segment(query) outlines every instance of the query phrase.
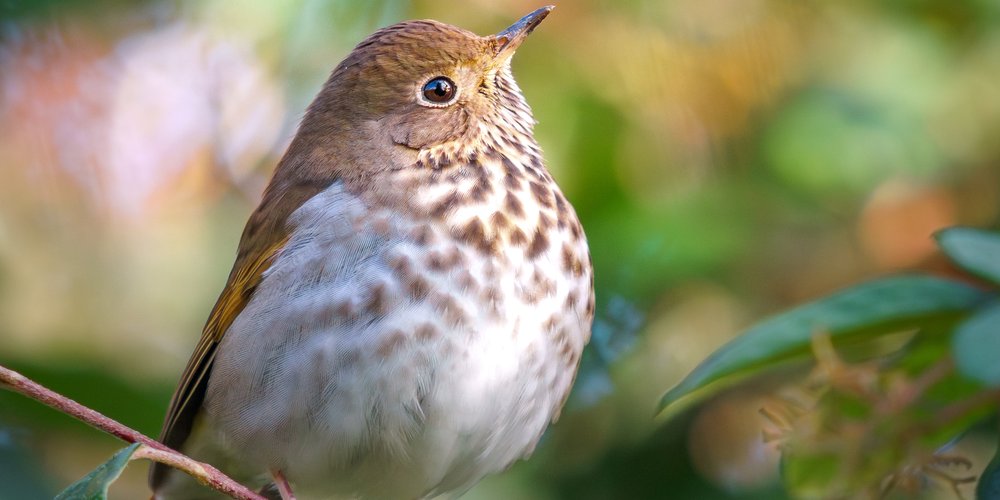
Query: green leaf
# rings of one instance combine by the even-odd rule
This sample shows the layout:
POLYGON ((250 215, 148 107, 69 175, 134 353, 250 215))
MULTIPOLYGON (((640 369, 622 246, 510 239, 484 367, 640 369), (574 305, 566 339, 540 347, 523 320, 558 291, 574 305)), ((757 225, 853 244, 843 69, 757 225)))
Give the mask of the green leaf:
POLYGON ((658 406, 661 411, 682 399, 694 399, 695 393, 705 396, 709 386, 760 367, 807 354, 813 334, 826 333, 835 338, 853 335, 893 332, 918 326, 935 319, 949 319, 974 307, 986 299, 987 294, 958 282, 926 276, 898 276, 873 281, 848 289, 774 317, 749 329, 713 353, 676 386, 665 393, 658 406))
POLYGON ((935 235, 942 250, 958 266, 976 276, 996 284, 1000 284, 1000 234, 991 231, 962 227, 956 227, 943 230, 935 235))
POLYGON ((1000 303, 995 303, 979 312, 959 325, 953 338, 952 346, 957 367, 960 372, 971 378, 992 386, 1000 385, 1000 363, 997 363, 997 354, 1000 350, 1000 303))
POLYGON ((976 489, 976 500, 1000 500, 1000 446, 998 446, 992 459, 985 468, 980 477, 976 489))
POLYGON ((118 478, 140 445, 138 442, 119 451, 110 459, 73 484, 68 487, 56 496, 54 500, 106 500, 109 486, 118 478))

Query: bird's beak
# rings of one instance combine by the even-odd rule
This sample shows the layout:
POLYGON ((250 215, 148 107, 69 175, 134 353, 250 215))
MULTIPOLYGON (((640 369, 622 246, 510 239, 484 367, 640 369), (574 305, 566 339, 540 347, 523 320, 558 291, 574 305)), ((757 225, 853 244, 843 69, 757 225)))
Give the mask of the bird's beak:
POLYGON ((518 47, 524 40, 542 21, 555 7, 554 5, 549 5, 538 9, 525 16, 511 26, 494 36, 497 43, 497 51, 495 59, 499 64, 509 59, 518 47))

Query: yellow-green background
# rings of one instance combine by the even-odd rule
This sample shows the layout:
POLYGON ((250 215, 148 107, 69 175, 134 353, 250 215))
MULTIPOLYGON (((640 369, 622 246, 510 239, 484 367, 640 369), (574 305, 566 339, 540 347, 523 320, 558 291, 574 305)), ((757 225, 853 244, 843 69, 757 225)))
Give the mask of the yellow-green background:
MULTIPOLYGON (((929 236, 948 224, 997 225, 1000 199, 1000 4, 993 0, 659 0, 637 1, 563 1, 514 58, 514 72, 539 122, 536 132, 554 175, 576 207, 589 236, 596 270, 598 321, 574 399, 532 460, 475 488, 468 499, 780 498, 774 449, 761 441, 760 389, 743 387, 666 425, 652 418, 658 396, 716 347, 759 318, 865 278, 913 268, 947 272, 929 236)), ((0 362, 154 436, 173 386, 230 267, 242 225, 304 109, 333 66, 373 29, 404 19, 430 17, 486 34, 496 32, 542 4, 528 1, 226 1, 3 0, 0 14, 0 362)), ((45 498, 105 459, 120 443, 16 395, 0 392, 0 499, 45 498)), ((144 498, 144 465, 135 465, 112 490, 112 498, 144 498)), ((962 442, 978 473, 991 451, 989 443, 962 442)))

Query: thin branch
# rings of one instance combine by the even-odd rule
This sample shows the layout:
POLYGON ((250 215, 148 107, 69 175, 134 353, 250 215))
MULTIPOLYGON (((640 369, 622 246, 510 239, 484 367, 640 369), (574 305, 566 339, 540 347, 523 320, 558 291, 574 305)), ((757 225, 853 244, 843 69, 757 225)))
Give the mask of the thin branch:
POLYGON ((215 468, 203 462, 196 461, 185 455, 169 449, 153 448, 143 444, 137 449, 132 458, 146 459, 164 464, 187 473, 204 485, 240 500, 265 500, 263 497, 233 480, 215 468))
POLYGON ((44 387, 17 372, 0 365, 0 386, 6 386, 14 391, 44 404, 111 435, 130 443, 140 443, 146 446, 139 448, 133 456, 150 459, 170 466, 189 474, 201 483, 207 486, 238 500, 265 500, 263 497, 230 478, 211 465, 196 461, 98 412, 44 387))

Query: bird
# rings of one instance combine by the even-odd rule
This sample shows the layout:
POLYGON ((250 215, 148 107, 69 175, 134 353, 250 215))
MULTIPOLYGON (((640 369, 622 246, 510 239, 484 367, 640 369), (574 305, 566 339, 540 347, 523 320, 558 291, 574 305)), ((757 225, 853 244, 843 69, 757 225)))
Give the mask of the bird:
MULTIPOLYGON (((483 36, 434 20, 406 21, 383 28, 361 41, 333 71, 307 110, 242 233, 233 268, 172 397, 160 438, 162 443, 215 466, 248 486, 282 498, 427 498, 460 496, 483 478, 528 457, 565 404, 591 331, 595 305, 592 263, 586 237, 575 211, 550 174, 533 131, 536 121, 511 72, 511 58, 520 45, 554 8, 546 5, 495 35, 483 36)), ((213 492, 163 464, 153 464, 148 480, 155 499, 211 498, 213 492)))

